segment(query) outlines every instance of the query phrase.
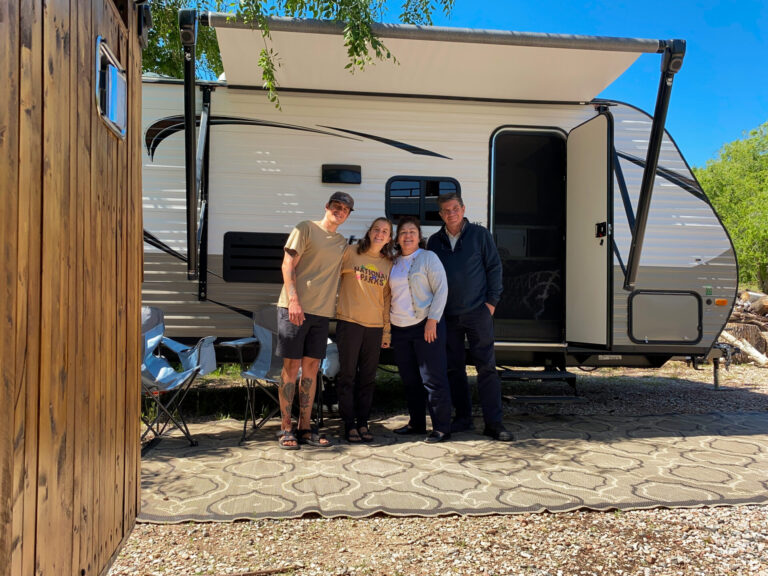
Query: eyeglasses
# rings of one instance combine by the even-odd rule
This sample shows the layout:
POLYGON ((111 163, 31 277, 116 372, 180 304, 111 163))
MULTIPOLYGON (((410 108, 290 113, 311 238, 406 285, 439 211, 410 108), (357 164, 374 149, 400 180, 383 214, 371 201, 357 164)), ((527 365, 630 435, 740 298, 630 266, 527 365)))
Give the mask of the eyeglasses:
POLYGON ((456 207, 452 208, 442 208, 440 211, 441 214, 455 214, 460 213, 463 207, 464 206, 458 205, 456 207))

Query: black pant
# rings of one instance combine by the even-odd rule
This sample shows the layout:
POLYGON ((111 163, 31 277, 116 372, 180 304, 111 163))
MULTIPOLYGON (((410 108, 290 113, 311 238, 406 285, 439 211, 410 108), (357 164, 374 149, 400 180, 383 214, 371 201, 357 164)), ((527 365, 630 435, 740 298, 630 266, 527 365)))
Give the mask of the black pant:
POLYGON ((337 390, 340 414, 347 430, 367 426, 371 408, 375 383, 376 372, 379 360, 383 332, 383 328, 369 328, 356 323, 338 320, 336 330, 340 367, 337 377, 337 390))
POLYGON ((452 399, 456 420, 472 421, 472 397, 466 372, 465 336, 468 341, 470 355, 477 369, 477 385, 484 419, 487 425, 501 423, 503 416, 501 393, 501 382, 496 370, 493 317, 485 304, 477 309, 466 314, 452 316, 446 315, 448 368, 448 379, 450 383, 452 399))
POLYGON ((424 335, 426 320, 416 325, 407 327, 399 327, 392 325, 391 329, 395 360, 402 380, 405 385, 407 401, 410 419, 409 424, 415 429, 426 429, 426 419, 425 410, 428 409, 434 430, 450 434, 450 420, 451 410, 450 387, 447 376, 446 343, 446 334, 445 321, 441 320, 437 327, 437 339, 431 343, 425 342, 424 335))

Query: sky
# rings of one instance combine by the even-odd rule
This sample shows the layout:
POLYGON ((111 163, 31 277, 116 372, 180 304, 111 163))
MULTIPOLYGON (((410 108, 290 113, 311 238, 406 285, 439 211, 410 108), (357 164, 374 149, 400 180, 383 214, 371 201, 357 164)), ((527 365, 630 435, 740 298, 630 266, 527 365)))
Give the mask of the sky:
MULTIPOLYGON (((584 0, 575 2, 560 0, 455 0, 454 8, 448 19, 440 13, 434 20, 434 25, 498 30, 686 40, 687 46, 683 67, 676 76, 671 95, 666 127, 690 165, 703 167, 709 159, 714 159, 723 144, 742 138, 751 130, 768 121, 768 0, 717 1, 713 0, 584 0)), ((625 74, 599 96, 634 104, 652 115, 659 83, 661 55, 644 53, 625 74)), ((391 23, 397 20, 397 12, 395 6, 383 19, 391 23)))

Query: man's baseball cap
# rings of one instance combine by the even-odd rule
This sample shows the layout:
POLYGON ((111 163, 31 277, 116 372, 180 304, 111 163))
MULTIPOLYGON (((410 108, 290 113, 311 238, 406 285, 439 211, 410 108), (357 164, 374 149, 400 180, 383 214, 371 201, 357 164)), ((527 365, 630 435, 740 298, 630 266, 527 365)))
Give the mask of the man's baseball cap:
POLYGON ((335 201, 342 203, 346 206, 352 211, 354 210, 354 200, 350 194, 344 192, 338 191, 332 194, 328 200, 328 204, 335 201))

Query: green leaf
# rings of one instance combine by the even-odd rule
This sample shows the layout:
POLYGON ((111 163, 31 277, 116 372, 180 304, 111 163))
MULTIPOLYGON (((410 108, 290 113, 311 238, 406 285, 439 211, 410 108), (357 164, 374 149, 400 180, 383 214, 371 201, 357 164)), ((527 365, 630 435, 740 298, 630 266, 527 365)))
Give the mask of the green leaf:
POLYGON ((709 160, 704 168, 693 168, 694 173, 722 220, 732 239, 739 263, 739 278, 742 283, 758 284, 763 292, 768 292, 768 121, 750 132, 742 139, 723 145, 716 159, 709 160))
MULTIPOLYGON (((259 64, 263 69, 262 78, 267 97, 279 107, 274 61, 269 42, 268 19, 273 16, 310 17, 336 21, 344 24, 343 44, 347 50, 348 60, 344 68, 352 72, 363 69, 376 60, 397 60, 372 30, 374 23, 383 19, 387 8, 387 0, 152 0, 151 5, 153 27, 148 34, 148 44, 143 53, 143 70, 175 78, 183 77, 183 56, 178 27, 178 10, 184 8, 225 12, 235 12, 254 28, 261 29, 265 42, 265 49, 260 53, 259 64)), ((223 71, 215 29, 199 25, 196 52, 196 72, 198 79, 215 80, 223 71)), ((400 22, 430 26, 434 11, 441 8, 447 16, 451 12, 455 0, 402 0, 400 22)))

